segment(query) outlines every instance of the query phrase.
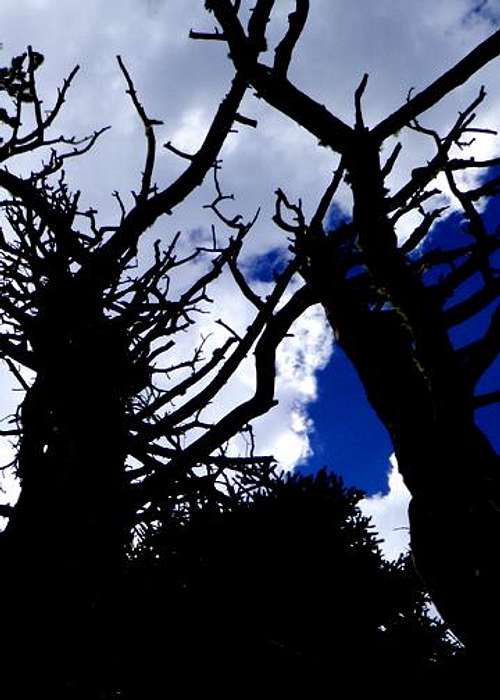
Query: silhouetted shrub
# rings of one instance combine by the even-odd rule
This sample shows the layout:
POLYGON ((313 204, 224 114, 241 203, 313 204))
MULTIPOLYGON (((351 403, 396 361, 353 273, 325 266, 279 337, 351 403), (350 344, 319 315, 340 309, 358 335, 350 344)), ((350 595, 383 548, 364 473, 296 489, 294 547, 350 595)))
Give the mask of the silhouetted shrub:
POLYGON ((414 678, 429 683, 456 661, 458 651, 443 625, 427 617, 427 598, 407 556, 392 564, 382 558, 373 528, 357 507, 362 492, 345 488, 340 478, 322 469, 315 477, 281 476, 267 493, 255 496, 252 500, 228 502, 227 509, 219 513, 202 510, 187 523, 166 523, 143 540, 136 550, 130 573, 137 599, 134 685, 144 690, 146 679, 155 685, 163 680, 202 682, 220 690, 230 688, 235 682, 290 690, 299 683, 311 689, 317 684, 332 691, 348 678, 355 678, 359 687, 378 686, 380 679, 414 678), (158 635, 154 646, 138 643, 142 627, 144 640, 152 640, 152 626, 158 635))

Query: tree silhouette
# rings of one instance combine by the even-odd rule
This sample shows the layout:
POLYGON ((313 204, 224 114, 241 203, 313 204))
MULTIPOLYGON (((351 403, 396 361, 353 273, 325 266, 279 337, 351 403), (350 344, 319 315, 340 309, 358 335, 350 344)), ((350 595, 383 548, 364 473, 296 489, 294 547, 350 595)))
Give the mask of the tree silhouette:
POLYGON ((498 232, 489 228, 481 213, 481 202, 499 193, 499 177, 489 170, 500 164, 500 158, 482 161, 463 155, 477 133, 493 133, 474 124, 477 109, 486 96, 484 89, 459 115, 447 134, 439 134, 420 120, 422 115, 500 54, 500 30, 491 36, 417 95, 410 94, 402 106, 370 129, 363 121, 362 100, 369 76, 365 75, 355 93, 355 123, 352 127, 299 89, 287 77, 292 55, 308 18, 309 0, 297 0, 283 37, 278 41, 271 62, 260 61, 258 53, 266 51, 266 32, 275 0, 257 0, 246 29, 242 23, 243 3, 215 0, 204 3, 220 24, 215 34, 192 32, 192 38, 227 43, 234 66, 264 100, 304 128, 340 157, 333 179, 310 220, 306 220, 300 204, 291 203, 282 189, 277 192, 275 222, 292 237, 292 247, 299 269, 312 294, 323 305, 337 340, 359 373, 370 401, 391 435, 400 470, 413 497, 410 506, 412 551, 418 569, 424 578, 442 615, 485 666, 491 651, 488 640, 496 635, 500 619, 497 591, 500 575, 498 554, 499 516, 499 462, 497 453, 476 424, 475 410, 499 401, 499 392, 476 395, 478 381, 499 354, 499 312, 490 310, 498 298, 498 232), (412 172, 405 186, 391 192, 387 180, 403 147, 397 142, 384 163, 381 158, 382 146, 406 126, 434 142, 435 156, 412 172), (454 220, 455 231, 452 245, 441 242, 435 224, 444 212, 432 199, 439 191, 434 178, 443 174, 449 191, 462 214, 454 220), (458 350, 450 338, 450 330, 486 309, 492 317, 486 334, 458 350), (353 200, 351 219, 337 226, 324 223, 334 195, 343 180, 349 184, 353 200), (421 221, 404 243, 398 242, 395 226, 409 212, 419 213, 421 221), (465 172, 477 174, 478 184, 465 189, 459 176, 465 172))
POLYGON ((461 653, 442 623, 434 622, 426 616, 427 597, 407 558, 391 564, 383 560, 368 519, 356 507, 362 492, 345 488, 339 478, 323 470, 314 477, 280 476, 249 497, 231 497, 218 510, 203 508, 188 519, 155 526, 141 541, 135 551, 128 582, 133 594, 118 649, 117 678, 124 697, 154 697, 165 684, 181 686, 188 693, 196 688, 225 694, 244 684, 245 690, 291 692, 301 687, 313 697, 338 692, 341 685, 355 682, 358 690, 376 687, 379 677, 390 677, 395 686, 411 676, 424 688, 450 678, 461 669, 461 653), (158 642, 151 641, 150 624, 159 629, 158 642))
POLYGON ((237 111, 247 84, 237 77, 222 101, 198 153, 188 156, 169 144, 169 149, 188 162, 176 181, 163 188, 154 183, 157 120, 148 118, 121 57, 117 57, 131 102, 146 131, 146 159, 139 188, 129 209, 117 191, 118 221, 100 226, 96 210, 80 208, 80 193, 71 191, 64 174, 65 161, 88 153, 105 129, 83 138, 52 136, 52 129, 78 68, 65 80, 53 108, 43 112, 35 78, 44 58, 30 48, 0 71, 0 90, 6 106, 0 114, 3 131, 0 159, 10 165, 0 170, 2 229, 0 236, 0 354, 25 393, 21 405, 2 434, 17 441, 14 466, 21 483, 21 494, 15 508, 4 504, 0 513, 10 518, 0 541, 3 566, 2 589, 9 602, 4 621, 10 651, 6 661, 15 681, 13 692, 24 698, 28 689, 15 684, 26 682, 53 692, 53 677, 92 679, 106 663, 106 637, 98 633, 104 615, 110 616, 135 538, 144 536, 151 524, 188 516, 202 507, 216 509, 221 501, 267 484, 273 466, 271 458, 255 455, 251 438, 247 452, 232 457, 227 442, 240 432, 252 437, 249 422, 273 406, 275 350, 294 320, 312 301, 302 288, 292 294, 286 289, 295 268, 291 263, 277 278, 264 299, 252 291, 237 260, 254 221, 226 215, 221 205, 226 199, 218 179, 218 153, 235 121, 246 121, 237 111), (208 207, 211 220, 225 229, 221 235, 213 223, 211 238, 180 253, 178 234, 165 244, 159 240, 138 260, 138 244, 144 232, 185 199, 212 169, 216 193, 208 207), (223 340, 207 351, 207 338, 193 331, 189 352, 175 350, 179 339, 210 306, 209 286, 223 274, 231 275, 244 303, 254 309, 250 324, 241 337, 221 319, 213 322, 223 340), (252 349, 255 355, 255 393, 213 420, 206 416, 206 409, 252 349), (33 155, 28 176, 12 173, 17 156, 33 155), (33 667, 33 677, 22 677, 27 658, 33 667), (40 153, 40 164, 33 166, 35 153, 40 153))

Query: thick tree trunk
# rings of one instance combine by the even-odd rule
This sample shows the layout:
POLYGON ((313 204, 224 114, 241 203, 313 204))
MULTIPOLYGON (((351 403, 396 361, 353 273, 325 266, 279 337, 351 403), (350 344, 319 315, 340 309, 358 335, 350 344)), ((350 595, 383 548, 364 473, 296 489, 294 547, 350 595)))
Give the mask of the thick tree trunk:
POLYGON ((357 369, 371 404, 391 435, 400 471, 412 495, 410 507, 411 546, 416 567, 427 585, 440 612, 457 635, 473 653, 483 658, 491 636, 500 625, 498 547, 500 532, 500 509, 499 457, 475 423, 470 398, 463 390, 460 375, 446 387, 441 384, 438 395, 422 367, 416 362, 408 331, 394 312, 367 313, 363 318, 344 315, 338 305, 326 302, 325 306, 339 343, 357 369))
MULTIPOLYGON (((115 595, 130 529, 124 490, 126 443, 127 382, 131 375, 126 344, 113 324, 89 298, 76 297, 69 286, 58 294, 49 296, 36 321, 37 329, 33 339, 33 348, 38 361, 37 378, 27 393, 21 409, 22 435, 18 457, 18 465, 22 486, 20 498, 2 538, 3 582, 12 601, 10 611, 11 637, 22 637, 23 658, 38 667, 38 672, 53 690, 55 681, 82 683, 86 675, 91 694, 92 674, 111 664, 102 616, 115 595)), ((19 683, 32 682, 33 678, 24 676, 19 683)), ((69 685, 65 692, 71 697, 69 685)))
POLYGON ((440 307, 397 249, 397 239, 385 208, 385 194, 376 144, 360 132, 357 152, 350 153, 347 163, 354 197, 354 228, 373 287, 378 287, 385 305, 369 303, 361 290, 359 300, 343 276, 338 279, 327 272, 332 260, 322 251, 313 258, 308 282, 315 290, 324 307, 338 341, 358 371, 370 402, 391 436, 401 474, 412 495, 410 510, 411 545, 416 565, 444 619, 477 657, 484 657, 491 633, 496 633, 500 625, 498 546, 500 541, 500 459, 474 422, 473 387, 460 354, 451 345, 440 307))

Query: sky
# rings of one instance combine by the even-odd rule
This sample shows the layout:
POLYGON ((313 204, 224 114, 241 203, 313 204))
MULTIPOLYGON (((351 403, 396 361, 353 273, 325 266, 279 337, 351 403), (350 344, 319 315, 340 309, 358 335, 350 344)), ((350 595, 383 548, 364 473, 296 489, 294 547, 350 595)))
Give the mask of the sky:
MULTIPOLYGON (((189 41, 189 29, 211 30, 215 20, 204 11, 204 0, 64 0, 2 0, 1 64, 30 44, 46 58, 39 75, 40 92, 50 104, 64 76, 78 63, 81 67, 56 130, 81 135, 106 124, 113 126, 90 155, 67 166, 68 180, 82 191, 82 201, 99 209, 101 222, 117 217, 112 191, 118 190, 125 196, 138 185, 144 154, 143 130, 125 94, 125 87, 115 56, 122 55, 149 115, 165 122, 157 132, 159 143, 169 140, 184 150, 194 150, 200 143, 221 98, 228 89, 233 72, 223 44, 189 41)), ((362 3, 343 0, 316 0, 290 69, 290 79, 345 121, 353 123, 353 93, 365 71, 370 77, 364 101, 366 123, 375 124, 403 103, 410 88, 422 89, 498 27, 500 8, 499 2, 470 0, 380 0, 362 3)), ((255 423, 258 450, 275 454, 285 470, 297 467, 309 472, 326 465, 343 475, 346 482, 364 488, 368 497, 362 504, 386 539, 388 557, 407 545, 405 508, 409 497, 398 475, 388 435, 370 408, 356 374, 333 340, 320 308, 314 306, 293 328, 294 337, 288 338, 279 350, 277 395, 280 405, 255 423)), ((306 214, 314 210, 338 160, 301 129, 249 93, 241 112, 259 121, 256 131, 243 127, 224 146, 221 179, 224 189, 236 195, 231 211, 249 219, 260 206, 260 217, 247 241, 243 260, 257 290, 266 292, 270 269, 278 267, 289 242, 272 224, 275 190, 281 186, 292 200, 301 197, 306 214)), ((443 131, 485 83, 489 96, 481 111, 480 123, 495 128, 500 112, 500 87, 497 62, 481 72, 425 116, 424 123, 443 131)), ((182 230, 181 246, 188 250, 195 236, 206 235, 212 222, 202 206, 213 199, 213 186, 208 180, 166 220, 162 220, 144 242, 182 230)), ((218 316, 223 309, 225 319, 241 331, 251 321, 251 313, 224 276, 212 291, 218 316)), ((431 154, 429 142, 406 130, 399 135, 405 149, 391 178, 393 188, 404 182, 411 169, 423 163, 431 154)), ((215 416, 252 390, 252 365, 249 359, 213 408, 215 416)), ((156 180, 163 187, 179 173, 183 163, 164 150, 157 163, 156 180)), ((282 30, 294 2, 278 0, 269 49, 282 30)), ((0 376, 4 413, 11 411, 18 397, 9 388, 6 372, 0 376)), ((498 439, 497 418, 490 409, 481 411, 482 427, 498 439)), ((476 157, 487 157, 495 153, 495 141, 486 137, 475 144, 476 157)), ((335 204, 341 211, 349 211, 348 189, 342 189, 335 204)), ((398 233, 404 240, 415 221, 410 215, 401 221, 398 233)), ((457 344, 481 328, 481 319, 475 328, 458 330, 457 344)), ((495 368, 487 386, 499 379, 495 368)), ((182 353, 194 341, 186 337, 182 353)), ((495 222, 498 212, 491 209, 488 214, 495 222)))

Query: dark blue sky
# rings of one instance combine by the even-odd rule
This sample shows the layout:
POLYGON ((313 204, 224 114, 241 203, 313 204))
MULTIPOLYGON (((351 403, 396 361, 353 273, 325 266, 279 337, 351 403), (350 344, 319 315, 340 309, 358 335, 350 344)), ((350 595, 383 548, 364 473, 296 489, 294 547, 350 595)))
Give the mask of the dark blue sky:
MULTIPOLYGON (((308 407, 308 414, 314 424, 314 431, 310 437, 311 446, 313 453, 308 462, 299 468, 302 473, 313 473, 325 465, 342 476, 347 484, 357 486, 370 494, 387 491, 387 474, 389 467, 389 457, 393 450, 387 432, 368 403, 364 390, 351 363, 337 345, 327 367, 318 373, 318 399, 308 407)), ((424 244, 426 249, 437 247, 447 249, 471 243, 459 214, 452 214, 438 223, 424 244)), ((492 312, 498 304, 498 299, 487 308, 465 323, 452 329, 450 336, 455 346, 459 348, 480 337, 487 328, 492 312)), ((491 406, 477 411, 476 418, 479 427, 485 432, 500 453, 500 406, 491 406)), ((284 251, 275 250, 260 259, 252 271, 255 278, 272 280, 272 270, 278 270, 282 264, 284 251)), ((481 380, 477 393, 500 389, 500 359, 495 362, 481 380)), ((491 199, 483 215, 489 232, 494 232, 500 223, 500 198, 491 199)), ((458 289, 450 303, 454 303, 474 292, 481 280, 473 278, 458 289)), ((339 223, 339 213, 338 209, 330 214, 335 223, 339 223)), ((500 254, 494 261, 500 270, 500 254)))
POLYGON ((339 346, 335 346, 334 352, 327 367, 317 375, 318 385, 318 400, 310 405, 308 413, 314 423, 315 429, 309 440, 314 454, 300 470, 304 473, 312 473, 325 466, 342 475, 347 484, 357 486, 369 493, 384 491, 387 486, 387 473, 389 466, 389 457, 393 450, 388 434, 368 402, 362 385, 354 368, 339 346))

